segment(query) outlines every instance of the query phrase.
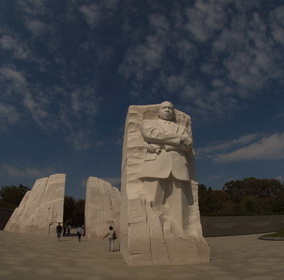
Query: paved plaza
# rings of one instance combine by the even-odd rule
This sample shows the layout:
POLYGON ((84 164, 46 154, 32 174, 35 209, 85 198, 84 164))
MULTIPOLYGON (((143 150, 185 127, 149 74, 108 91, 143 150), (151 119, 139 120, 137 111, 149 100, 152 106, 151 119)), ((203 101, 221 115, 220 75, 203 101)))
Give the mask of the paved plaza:
POLYGON ((138 280, 142 279, 169 280, 183 279, 192 280, 272 280, 284 279, 284 241, 264 241, 257 238, 262 235, 253 235, 222 237, 215 237, 205 238, 211 247, 211 263, 188 266, 158 266, 128 267, 118 249, 113 253, 107 251, 107 240, 98 240, 83 238, 79 243, 76 236, 63 237, 61 241, 57 241, 55 234, 51 237, 44 237, 0 231, 0 280, 98 280, 106 280, 119 279, 124 280, 133 279, 138 280))

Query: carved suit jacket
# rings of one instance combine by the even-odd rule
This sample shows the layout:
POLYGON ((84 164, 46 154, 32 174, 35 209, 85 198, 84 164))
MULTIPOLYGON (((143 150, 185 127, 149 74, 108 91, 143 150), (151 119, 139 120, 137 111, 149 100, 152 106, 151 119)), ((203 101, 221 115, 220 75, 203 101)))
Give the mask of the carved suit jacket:
POLYGON ((191 137, 191 135, 186 127, 179 125, 174 122, 167 121, 159 119, 155 120, 147 120, 143 121, 141 130, 143 138, 147 144, 147 151, 143 162, 141 166, 140 178, 158 178, 162 179, 167 178, 171 175, 178 180, 189 181, 190 179, 186 155, 191 149, 181 143, 181 135, 187 135, 191 137))

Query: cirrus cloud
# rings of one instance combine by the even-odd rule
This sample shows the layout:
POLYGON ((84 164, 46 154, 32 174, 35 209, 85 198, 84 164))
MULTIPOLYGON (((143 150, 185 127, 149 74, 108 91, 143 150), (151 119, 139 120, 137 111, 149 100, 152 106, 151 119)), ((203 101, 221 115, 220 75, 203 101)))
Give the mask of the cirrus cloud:
POLYGON ((4 165, 0 165, 0 175, 1 173, 3 174, 19 178, 35 178, 46 177, 52 174, 56 172, 51 168, 47 168, 41 169, 37 168, 21 167, 11 166, 13 165, 2 164, 4 165))
POLYGON ((219 162, 227 162, 255 160, 277 160, 284 159, 284 133, 276 133, 269 136, 264 137, 257 141, 248 145, 227 153, 221 153, 214 156, 214 161, 219 162))

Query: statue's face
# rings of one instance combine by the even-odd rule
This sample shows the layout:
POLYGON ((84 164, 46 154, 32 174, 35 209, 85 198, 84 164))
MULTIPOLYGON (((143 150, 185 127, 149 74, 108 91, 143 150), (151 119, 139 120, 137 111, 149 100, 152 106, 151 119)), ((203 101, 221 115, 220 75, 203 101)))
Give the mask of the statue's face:
POLYGON ((174 109, 173 104, 167 101, 161 103, 159 110, 159 118, 165 120, 172 121, 174 117, 174 109))

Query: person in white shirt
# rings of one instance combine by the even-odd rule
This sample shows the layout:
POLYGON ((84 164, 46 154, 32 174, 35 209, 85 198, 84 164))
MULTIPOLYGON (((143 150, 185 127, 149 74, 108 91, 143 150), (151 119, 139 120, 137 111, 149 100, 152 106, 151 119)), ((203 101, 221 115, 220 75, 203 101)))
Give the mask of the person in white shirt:
POLYGON ((81 226, 78 226, 77 231, 78 241, 80 242, 81 241, 81 237, 83 232, 83 230, 81 226))
POLYGON ((109 227, 109 231, 103 238, 104 240, 107 236, 109 240, 109 251, 115 252, 114 251, 114 241, 117 237, 116 238, 116 233, 112 226, 109 227))

